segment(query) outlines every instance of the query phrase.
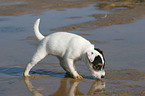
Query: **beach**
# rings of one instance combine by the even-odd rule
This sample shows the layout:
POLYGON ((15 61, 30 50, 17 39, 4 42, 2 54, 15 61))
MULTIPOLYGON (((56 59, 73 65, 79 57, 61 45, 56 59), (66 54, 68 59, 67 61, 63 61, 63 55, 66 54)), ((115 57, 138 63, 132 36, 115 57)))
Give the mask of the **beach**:
POLYGON ((145 94, 145 42, 145 26, 144 28, 145 22, 145 1, 143 0, 76 0, 32 0, 1 0, 0 3, 0 59, 0 96, 144 96, 145 94), (63 31, 72 33, 77 34, 85 38, 95 45, 95 47, 99 48, 104 51, 106 62, 105 70, 107 75, 101 80, 94 79, 86 65, 81 61, 75 63, 78 72, 85 78, 81 80, 76 80, 70 77, 65 77, 65 71, 61 67, 57 58, 53 56, 48 56, 37 64, 31 71, 30 74, 33 75, 29 78, 25 78, 23 75, 26 66, 31 59, 38 46, 39 42, 36 38, 34 34, 33 28, 34 22, 39 18, 41 19, 40 26, 40 32, 45 36, 55 32, 63 31))

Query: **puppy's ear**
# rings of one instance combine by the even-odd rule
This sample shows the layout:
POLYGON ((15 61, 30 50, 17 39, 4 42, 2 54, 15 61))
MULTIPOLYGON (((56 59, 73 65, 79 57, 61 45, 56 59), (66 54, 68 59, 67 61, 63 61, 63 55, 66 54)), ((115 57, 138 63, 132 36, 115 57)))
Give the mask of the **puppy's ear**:
POLYGON ((91 63, 92 62, 93 62, 95 58, 96 54, 92 51, 88 51, 87 54, 87 56, 91 63))

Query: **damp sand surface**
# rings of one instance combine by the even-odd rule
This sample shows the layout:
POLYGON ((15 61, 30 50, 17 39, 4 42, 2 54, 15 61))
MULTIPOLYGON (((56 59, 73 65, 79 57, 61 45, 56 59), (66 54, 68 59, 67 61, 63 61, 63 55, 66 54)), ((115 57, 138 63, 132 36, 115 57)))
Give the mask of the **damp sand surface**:
POLYGON ((0 3, 0 58, 0 96, 97 96, 145 96, 145 43, 144 45, 145 40, 144 35, 145 37, 145 21, 144 0, 123 0, 116 2, 113 0, 69 0, 41 0, 41 3, 37 0, 1 0, 0 3), (47 35, 51 34, 55 31, 69 31, 76 34, 80 35, 86 38, 96 46, 103 50, 105 54, 106 62, 106 74, 105 78, 101 80, 97 80, 92 77, 88 69, 84 63, 80 61, 76 63, 77 71, 85 78, 82 80, 75 80, 71 78, 65 76, 65 72, 60 66, 57 58, 52 56, 48 56, 40 62, 32 69, 30 73, 32 76, 29 78, 24 78, 23 75, 24 69, 27 64, 30 60, 36 49, 39 43, 36 39, 33 32, 33 26, 34 22, 37 18, 41 18, 40 30, 42 34, 47 35))

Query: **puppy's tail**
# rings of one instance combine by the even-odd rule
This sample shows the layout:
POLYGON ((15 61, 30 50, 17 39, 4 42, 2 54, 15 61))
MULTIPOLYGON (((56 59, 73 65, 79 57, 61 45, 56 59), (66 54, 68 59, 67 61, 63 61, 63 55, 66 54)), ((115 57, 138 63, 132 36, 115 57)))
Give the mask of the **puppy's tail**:
POLYGON ((40 34, 39 27, 40 19, 41 18, 37 19, 34 25, 34 31, 35 35, 40 42, 44 37, 41 33, 40 34))

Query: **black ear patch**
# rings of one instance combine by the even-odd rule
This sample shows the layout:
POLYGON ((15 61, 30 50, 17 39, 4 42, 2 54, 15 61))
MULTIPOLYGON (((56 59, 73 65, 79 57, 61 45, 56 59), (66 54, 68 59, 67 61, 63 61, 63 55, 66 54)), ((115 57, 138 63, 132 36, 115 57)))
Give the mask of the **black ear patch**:
MULTIPOLYGON (((93 49, 97 51, 103 56, 104 62, 103 69, 105 65, 105 59, 103 51, 99 50, 101 49, 95 48, 93 49)), ((100 59, 101 59, 101 58, 100 57, 100 59)))
POLYGON ((100 56, 96 56, 93 62, 92 62, 94 70, 101 70, 102 66, 102 61, 100 56))
POLYGON ((99 50, 101 49, 95 48, 93 49, 97 51, 104 56, 103 51, 99 50))

